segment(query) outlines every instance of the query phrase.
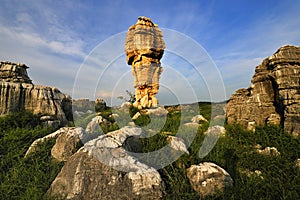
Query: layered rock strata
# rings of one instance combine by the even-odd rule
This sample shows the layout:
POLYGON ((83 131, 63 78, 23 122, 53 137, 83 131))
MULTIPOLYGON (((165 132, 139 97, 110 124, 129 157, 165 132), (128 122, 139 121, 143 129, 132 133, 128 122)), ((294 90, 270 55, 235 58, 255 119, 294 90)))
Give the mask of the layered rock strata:
POLYGON ((158 99, 154 96, 158 93, 159 87, 159 80, 162 69, 160 61, 163 55, 165 46, 163 39, 162 33, 159 29, 157 25, 152 22, 150 18, 143 17, 139 17, 137 23, 130 27, 127 33, 126 42, 125 46, 126 58, 128 65, 132 65, 132 72, 134 76, 135 98, 134 106, 140 109, 145 108, 156 107, 158 104, 158 99))
POLYGON ((300 132, 300 47, 286 45, 278 49, 278 51, 271 56, 263 60, 262 64, 256 67, 254 76, 251 80, 252 84, 250 88, 237 90, 231 97, 226 107, 226 114, 228 123, 238 123, 249 129, 254 129, 255 126, 269 124, 280 124, 286 131, 298 136, 300 132))
POLYGON ((9 62, 3 62, 2 60, 0 67, 0 115, 4 115, 9 113, 23 110, 27 110, 32 112, 35 114, 40 114, 44 116, 51 116, 50 118, 54 120, 59 120, 63 126, 69 122, 67 121, 72 119, 72 104, 70 96, 64 94, 60 92, 57 88, 53 87, 49 87, 38 85, 34 85, 28 76, 26 69, 29 68, 23 64, 17 64, 9 62))
POLYGON ((0 81, 3 82, 21 83, 25 83, 32 84, 32 82, 29 77, 27 73, 27 71, 28 67, 24 64, 22 64, 18 63, 18 64, 6 61, 0 61, 0 81))

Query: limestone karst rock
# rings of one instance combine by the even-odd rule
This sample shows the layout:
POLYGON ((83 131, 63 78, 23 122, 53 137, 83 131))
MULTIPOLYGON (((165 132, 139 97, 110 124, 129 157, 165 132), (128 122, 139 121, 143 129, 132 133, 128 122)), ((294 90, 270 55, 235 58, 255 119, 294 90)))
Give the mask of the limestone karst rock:
POLYGON ((103 133, 103 131, 101 127, 101 126, 107 130, 111 124, 112 123, 101 116, 97 116, 95 117, 90 121, 86 127, 85 131, 88 133, 103 133))
POLYGON ((37 150, 38 146, 52 139, 56 139, 56 143, 53 147, 51 153, 54 158, 61 161, 67 158, 75 150, 78 145, 78 143, 82 140, 85 133, 83 129, 80 127, 77 128, 73 127, 63 127, 52 133, 41 138, 36 139, 30 146, 26 152, 25 157, 34 152, 37 150))
POLYGON ((106 102, 103 100, 105 99, 97 98, 95 100, 95 110, 96 112, 100 112, 106 110, 107 108, 106 102))
POLYGON ((46 116, 52 116, 54 120, 56 119, 60 121, 62 126, 68 123, 68 120, 72 120, 72 104, 70 96, 64 94, 60 92, 57 88, 53 87, 49 87, 38 85, 34 85, 28 76, 26 69, 29 68, 23 64, 16 64, 14 63, 1 61, 0 64, 0 115, 7 114, 11 112, 16 112, 22 110, 28 110, 36 114, 40 114, 46 116))
POLYGON ((52 157, 61 162, 62 161, 67 161, 79 148, 82 143, 85 133, 83 128, 79 127, 64 127, 59 130, 62 130, 60 134, 57 137, 55 145, 52 147, 51 152, 52 157))
POLYGON ((134 136, 139 136, 142 132, 141 128, 127 126, 115 131, 100 136, 88 142, 73 155, 69 158, 51 185, 47 193, 53 197, 59 196, 68 199, 80 199, 84 200, 113 199, 161 199, 164 191, 164 185, 160 175, 157 170, 141 162, 127 152, 123 147, 127 140, 134 136))
POLYGON ((201 195, 201 197, 206 197, 211 195, 216 194, 216 191, 224 191, 225 188, 233 186, 233 181, 231 177, 224 169, 217 165, 213 163, 209 162, 203 162, 205 163, 201 163, 198 165, 193 165, 185 171, 187 171, 187 176, 191 185, 193 189, 201 195))
POLYGON ((165 44, 163 40, 162 33, 159 29, 157 25, 152 22, 150 18, 143 17, 139 17, 137 23, 130 27, 127 33, 126 42, 125 46, 126 58, 128 65, 132 65, 132 72, 134 76, 135 97, 136 99, 133 105, 140 109, 145 108, 156 107, 158 103, 158 99, 154 96, 158 93, 159 87, 159 80, 162 69, 160 61, 162 57, 164 52, 165 44))
POLYGON ((31 84, 32 82, 29 77, 27 73, 27 71, 28 67, 24 64, 22 64, 18 63, 18 64, 6 61, 0 61, 0 81, 3 82, 22 83, 27 83, 31 84))
POLYGON ((296 135, 300 135, 300 47, 286 45, 280 48, 271 56, 263 60, 263 62, 255 68, 255 73, 251 81, 253 85, 247 89, 239 89, 231 97, 226 106, 226 116, 229 123, 238 123, 247 128, 252 130, 256 125, 275 124, 280 124, 286 131, 296 135))
POLYGON ((106 110, 107 108, 106 102, 102 99, 101 98, 97 98, 93 101, 94 100, 90 100, 87 98, 82 98, 78 99, 74 99, 72 100, 73 112, 82 112, 82 114, 89 112, 100 112, 106 110))
POLYGON ((194 123, 199 123, 204 122, 208 122, 208 120, 201 115, 197 115, 195 116, 190 120, 194 123))
POLYGON ((172 136, 168 136, 167 139, 167 141, 170 147, 175 150, 178 151, 184 152, 185 153, 189 155, 189 152, 187 147, 183 139, 178 137, 172 136))

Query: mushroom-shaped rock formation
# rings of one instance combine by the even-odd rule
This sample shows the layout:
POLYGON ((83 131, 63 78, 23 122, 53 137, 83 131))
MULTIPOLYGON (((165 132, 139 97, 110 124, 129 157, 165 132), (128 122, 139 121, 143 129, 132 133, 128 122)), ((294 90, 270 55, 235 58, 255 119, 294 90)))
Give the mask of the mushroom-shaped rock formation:
POLYGON ((125 48, 127 64, 132 66, 132 72, 134 76, 135 99, 136 99, 133 105, 134 106, 140 109, 145 108, 157 107, 158 101, 155 96, 158 92, 159 88, 159 80, 162 69, 160 61, 162 57, 164 52, 165 44, 163 40, 162 33, 159 29, 157 25, 152 22, 150 18, 144 17, 139 17, 137 23, 130 27, 127 33, 125 48))

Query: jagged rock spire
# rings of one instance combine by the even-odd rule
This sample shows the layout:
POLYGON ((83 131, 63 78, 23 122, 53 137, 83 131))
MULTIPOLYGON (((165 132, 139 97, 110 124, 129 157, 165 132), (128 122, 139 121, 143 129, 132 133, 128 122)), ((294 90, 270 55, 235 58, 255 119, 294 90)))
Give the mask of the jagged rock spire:
POLYGON ((157 25, 152 22, 150 18, 144 17, 139 17, 137 23, 130 27, 127 33, 125 48, 127 64, 132 65, 132 72, 134 76, 135 97, 136 99, 134 106, 140 109, 144 108, 157 107, 158 101, 155 96, 158 92, 159 88, 159 80, 162 69, 160 61, 163 55, 164 51, 165 45, 162 34, 157 25))

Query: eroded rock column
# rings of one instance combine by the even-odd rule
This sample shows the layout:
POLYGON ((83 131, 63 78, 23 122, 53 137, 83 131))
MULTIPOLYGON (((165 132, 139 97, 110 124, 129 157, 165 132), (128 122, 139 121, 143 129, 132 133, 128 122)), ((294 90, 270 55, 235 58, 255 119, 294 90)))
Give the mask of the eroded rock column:
POLYGON ((139 17, 137 23, 130 27, 127 33, 126 42, 125 46, 126 58, 128 65, 132 65, 132 72, 134 76, 135 99, 134 106, 140 109, 146 108, 157 107, 158 101, 156 97, 155 97, 158 92, 159 88, 159 80, 162 69, 160 61, 162 57, 164 52, 165 44, 163 40, 162 33, 159 29, 157 25, 152 22, 150 18, 143 17, 139 17))

